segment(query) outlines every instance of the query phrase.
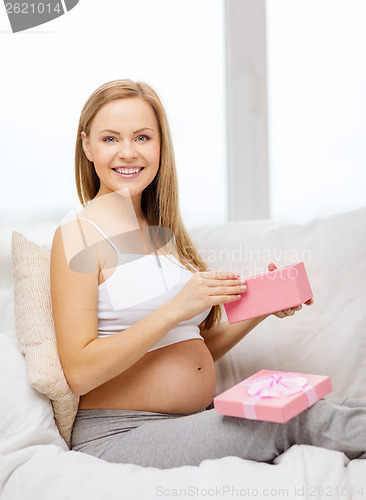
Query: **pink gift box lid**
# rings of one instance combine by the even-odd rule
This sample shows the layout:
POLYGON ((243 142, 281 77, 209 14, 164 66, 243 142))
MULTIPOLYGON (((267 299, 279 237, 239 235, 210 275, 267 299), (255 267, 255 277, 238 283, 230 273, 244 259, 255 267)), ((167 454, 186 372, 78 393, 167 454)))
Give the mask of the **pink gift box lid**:
POLYGON ((262 370, 232 387, 214 398, 214 407, 217 413, 230 416, 274 422, 285 423, 300 413, 314 404, 320 399, 331 392, 332 388, 330 378, 327 376, 280 371, 266 370, 262 370), (250 396, 248 393, 248 388, 252 382, 261 380, 271 375, 283 375, 289 378, 305 377, 307 383, 302 390, 293 395, 273 397, 250 396))
POLYGON ((242 295, 241 299, 229 303, 224 305, 229 324, 295 307, 311 299, 313 295, 306 271, 303 261, 298 263, 275 269, 275 270, 253 276, 246 279, 247 290, 242 295))

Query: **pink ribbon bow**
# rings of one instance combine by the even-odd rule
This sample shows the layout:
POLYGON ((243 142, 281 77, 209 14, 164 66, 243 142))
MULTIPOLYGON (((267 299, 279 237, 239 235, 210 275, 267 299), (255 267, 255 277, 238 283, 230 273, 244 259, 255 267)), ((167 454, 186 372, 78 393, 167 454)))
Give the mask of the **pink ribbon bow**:
POLYGON ((262 377, 248 384, 247 389, 249 396, 258 396, 263 398, 267 398, 289 396, 302 391, 308 383, 306 378, 301 376, 290 376, 283 374, 273 374, 262 377))

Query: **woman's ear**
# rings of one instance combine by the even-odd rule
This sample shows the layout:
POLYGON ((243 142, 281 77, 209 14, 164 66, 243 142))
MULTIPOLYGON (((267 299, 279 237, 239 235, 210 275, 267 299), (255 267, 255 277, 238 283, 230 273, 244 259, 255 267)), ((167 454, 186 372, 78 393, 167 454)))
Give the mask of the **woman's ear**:
POLYGON ((88 138, 85 132, 83 130, 81 133, 82 142, 82 146, 85 154, 87 158, 90 162, 94 162, 92 153, 91 155, 90 147, 90 143, 88 138))

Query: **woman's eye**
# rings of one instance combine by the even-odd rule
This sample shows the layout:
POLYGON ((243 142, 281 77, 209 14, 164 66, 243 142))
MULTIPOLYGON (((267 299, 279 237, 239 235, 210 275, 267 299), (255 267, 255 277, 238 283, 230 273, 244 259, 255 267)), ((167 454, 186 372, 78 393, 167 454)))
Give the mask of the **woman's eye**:
POLYGON ((114 137, 106 137, 102 140, 105 142, 112 142, 116 140, 114 137))
POLYGON ((137 137, 137 140, 140 142, 145 142, 150 139, 149 138, 149 137, 145 135, 141 135, 137 137))

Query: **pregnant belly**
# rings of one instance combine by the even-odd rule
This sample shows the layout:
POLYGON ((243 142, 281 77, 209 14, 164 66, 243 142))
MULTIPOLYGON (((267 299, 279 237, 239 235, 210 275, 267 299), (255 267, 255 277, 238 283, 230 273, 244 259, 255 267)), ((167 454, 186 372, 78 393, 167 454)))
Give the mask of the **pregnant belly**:
POLYGON ((206 408, 213 399, 216 385, 215 369, 212 357, 204 342, 199 339, 192 339, 161 348, 148 353, 125 372, 80 398, 79 409, 103 408, 141 410, 165 413, 190 413, 206 408))

